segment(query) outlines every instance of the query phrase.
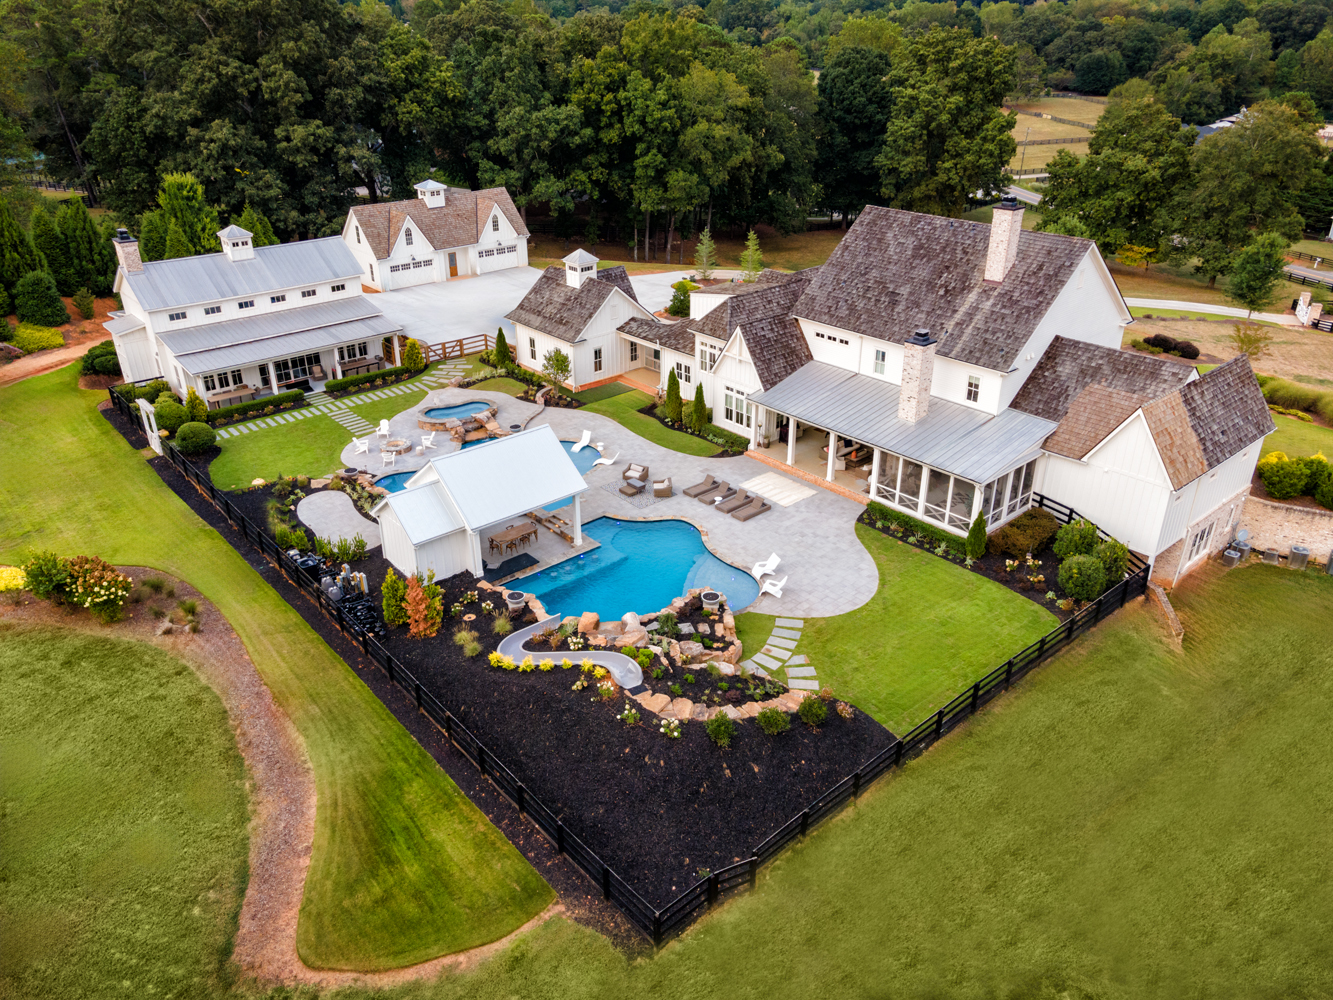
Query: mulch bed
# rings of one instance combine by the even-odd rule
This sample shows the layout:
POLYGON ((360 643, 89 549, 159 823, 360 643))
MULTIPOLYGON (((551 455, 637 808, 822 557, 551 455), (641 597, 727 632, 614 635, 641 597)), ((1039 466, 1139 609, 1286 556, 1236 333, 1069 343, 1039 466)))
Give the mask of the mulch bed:
POLYGON ((339 391, 325 393, 331 398, 342 398, 372 391, 376 389, 415 380, 422 375, 422 370, 395 377, 391 377, 387 379, 373 380, 339 391))
MULTIPOLYGON (((745 449, 737 451, 727 449, 717 445, 701 435, 696 434, 683 424, 673 423, 663 418, 657 413, 658 403, 654 401, 640 408, 638 412, 649 416, 656 420, 664 427, 677 432, 697 437, 718 448, 717 453, 708 457, 719 458, 736 457, 744 454, 745 449)), ((688 406, 691 400, 683 400, 688 406)))
MULTIPOLYGON (((1061 608, 1058 602, 1070 599, 1059 585, 1057 577, 1060 561, 1050 549, 1034 554, 1041 564, 1029 570, 1022 562, 1013 572, 1007 568, 1006 561, 1011 558, 1001 553, 988 553, 974 562, 969 569, 961 558, 951 551, 939 556, 957 564, 960 569, 981 575, 1040 605, 1064 622, 1073 617, 1083 605, 1075 600, 1070 608, 1061 608), (1030 575, 1043 575, 1045 580, 1037 584, 1029 580, 1030 575), (1045 595, 1049 592, 1056 593, 1056 601, 1048 600, 1045 595)), ((909 545, 936 555, 937 543, 923 538, 913 542, 910 529, 895 530, 895 526, 887 523, 880 528, 866 510, 857 519, 862 524, 905 545, 909 545)))

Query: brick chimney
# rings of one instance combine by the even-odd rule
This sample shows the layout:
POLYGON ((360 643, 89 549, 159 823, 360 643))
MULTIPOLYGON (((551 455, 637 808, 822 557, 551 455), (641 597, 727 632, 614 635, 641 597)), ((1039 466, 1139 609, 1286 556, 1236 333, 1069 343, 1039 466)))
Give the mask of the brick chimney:
POLYGON ((994 210, 987 253, 984 278, 986 282, 998 284, 1003 281, 1016 259, 1025 209, 1020 204, 1015 196, 1007 195, 1002 198, 1001 204, 994 210))
POLYGON ((143 264, 141 259, 137 240, 129 234, 127 229, 120 228, 112 241, 115 249, 119 264, 127 274, 143 272, 143 264))
POLYGON ((905 342, 898 417, 903 420, 915 422, 925 417, 928 409, 937 341, 931 337, 928 330, 920 329, 905 342))

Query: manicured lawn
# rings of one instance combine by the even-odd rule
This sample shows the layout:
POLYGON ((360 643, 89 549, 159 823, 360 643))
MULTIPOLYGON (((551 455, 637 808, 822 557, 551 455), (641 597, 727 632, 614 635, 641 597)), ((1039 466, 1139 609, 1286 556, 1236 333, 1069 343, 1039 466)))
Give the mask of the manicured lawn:
POLYGON ((248 824, 244 768, 221 700, 186 666, 151 645, 55 629, 18 627, 0 622, 0 759, 3 763, 3 878, 0 882, 5 957, 0 961, 6 996, 194 996, 218 989, 221 964, 229 950, 247 878, 248 824))
POLYGON ((1176 1000, 1183 998, 1321 997, 1333 993, 1333 965, 1325 958, 1333 921, 1333 871, 1328 848, 1327 789, 1333 777, 1333 690, 1326 667, 1333 642, 1333 579, 1254 566, 1211 582, 1191 577, 1172 594, 1187 630, 1183 653, 1172 648, 1155 608, 1136 601, 897 775, 876 784, 851 807, 760 871, 758 891, 731 901, 653 959, 630 964, 590 931, 554 921, 477 972, 395 995, 476 1000, 552 997, 875 997, 1040 1000, 1176 1000))
POLYGON ((479 390, 504 393, 517 397, 527 390, 528 386, 517 380, 505 377, 497 377, 484 380, 471 387, 479 390))
POLYGON ((546 907, 553 892, 352 672, 234 550, 185 506, 95 410, 104 393, 78 391, 75 366, 0 389, 0 562, 20 562, 35 549, 97 554, 114 563, 153 566, 187 579, 226 614, 276 699, 300 731, 313 766, 319 803, 314 844, 298 932, 299 954, 312 966, 369 969, 402 966, 500 938, 546 907), (43 435, 42 473, 33 476, 31 437, 12 429, 39 427, 43 435))
MULTIPOLYGON (((1219 278, 1215 287, 1210 288, 1206 280, 1193 274, 1192 265, 1186 264, 1178 267, 1161 264, 1129 268, 1111 259, 1107 263, 1122 294, 1127 297, 1166 299, 1236 307, 1236 303, 1226 297, 1226 278, 1219 278)), ((1274 303, 1267 311, 1279 312, 1301 293, 1302 286, 1283 280, 1276 287, 1274 303)), ((1318 297, 1320 290, 1312 287, 1308 289, 1318 297)))
POLYGON ((575 398, 584 403, 591 403, 596 402, 629 392, 634 391, 630 386, 620 382, 611 382, 573 394, 575 398))
POLYGON ((1282 451, 1291 457, 1306 456, 1321 452, 1327 457, 1333 458, 1333 429, 1275 413, 1273 417, 1277 430, 1264 439, 1261 455, 1274 451, 1282 451))
MULTIPOLYGON (((1030 600, 976 574, 859 524, 856 535, 875 559, 879 570, 879 587, 874 597, 859 609, 838 617, 806 620, 798 651, 808 655, 821 683, 869 713, 896 733, 902 734, 989 671, 1057 625, 1055 616, 1030 600)), ((752 637, 766 639, 773 618, 751 614, 739 615, 737 621, 743 645, 752 637)), ((745 647, 748 653, 758 648, 752 641, 745 647)))
POLYGON ((583 408, 587 411, 607 416, 644 438, 663 447, 686 454, 704 457, 712 456, 718 452, 718 447, 707 440, 667 428, 653 417, 636 411, 652 401, 652 397, 638 389, 594 402, 583 408))
MULTIPOLYGON (((1323 259, 1326 263, 1320 265, 1321 269, 1326 266, 1328 262, 1333 261, 1333 243, 1320 240, 1302 239, 1292 245, 1291 250, 1307 253, 1323 259)), ((1314 262, 1303 261, 1303 264, 1310 265, 1314 262)))

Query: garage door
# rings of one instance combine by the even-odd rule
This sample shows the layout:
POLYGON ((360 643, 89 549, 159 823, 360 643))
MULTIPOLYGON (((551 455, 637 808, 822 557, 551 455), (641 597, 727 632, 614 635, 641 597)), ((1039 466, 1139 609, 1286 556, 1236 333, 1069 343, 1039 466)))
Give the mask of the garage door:
POLYGON ((428 258, 423 260, 412 261, 396 264, 390 266, 390 283, 392 288, 398 288, 432 281, 436 280, 434 258, 428 258))
POLYGON ((518 261, 517 252, 517 244, 485 248, 477 250, 479 274, 487 272, 516 266, 518 261))

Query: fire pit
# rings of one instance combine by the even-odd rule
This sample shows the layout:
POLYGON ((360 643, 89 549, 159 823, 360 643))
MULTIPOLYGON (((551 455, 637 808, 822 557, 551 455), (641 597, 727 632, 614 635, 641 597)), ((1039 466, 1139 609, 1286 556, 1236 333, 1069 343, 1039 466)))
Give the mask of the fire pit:
POLYGON ((382 452, 400 455, 408 453, 412 447, 411 443, 408 439, 399 438, 386 441, 381 447, 382 452))

